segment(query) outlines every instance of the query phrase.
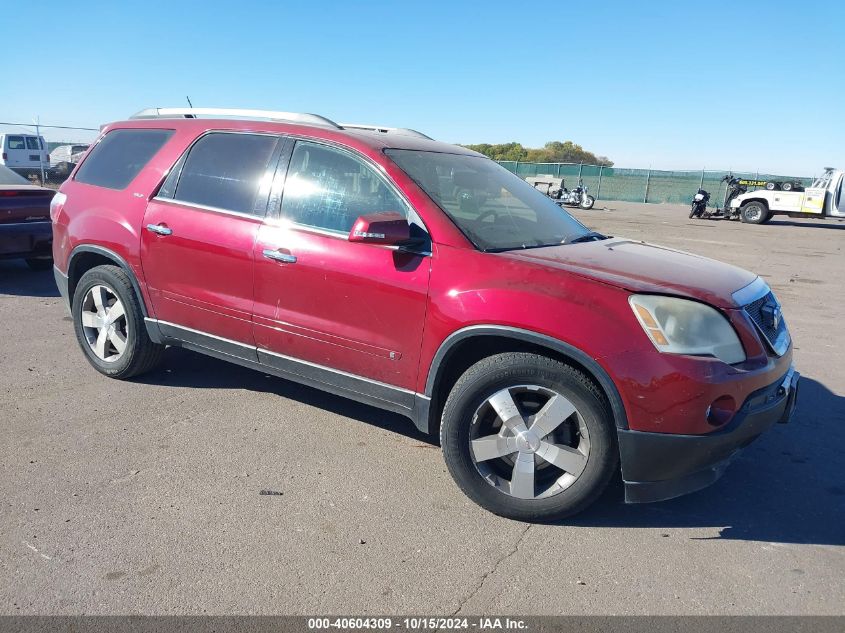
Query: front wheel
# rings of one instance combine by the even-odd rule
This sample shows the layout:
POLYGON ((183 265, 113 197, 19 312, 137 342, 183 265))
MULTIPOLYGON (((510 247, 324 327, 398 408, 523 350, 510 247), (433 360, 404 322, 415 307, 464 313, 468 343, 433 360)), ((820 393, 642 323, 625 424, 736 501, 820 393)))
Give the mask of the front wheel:
POLYGON ((595 197, 588 195, 582 197, 580 205, 582 209, 588 210, 594 207, 595 201, 595 197))
POLYGON ((537 354, 511 352, 499 354, 483 359, 468 369, 454 386, 444 407, 440 435, 445 460, 450 473, 463 492, 482 507, 498 515, 524 521, 553 520, 577 514, 597 499, 617 468, 618 454, 613 418, 600 390, 580 371, 561 362, 537 354))
POLYGON ((153 343, 147 333, 140 304, 127 273, 118 266, 102 265, 87 271, 80 279, 74 292, 71 311, 77 340, 88 361, 101 373, 112 378, 124 379, 144 373, 159 363, 165 346, 153 343))
POLYGON ((754 201, 747 203, 740 208, 740 218, 743 223, 760 224, 764 223, 767 219, 768 210, 763 203, 754 201))
POLYGON ((697 217, 699 214, 696 205, 692 205, 691 208, 690 212, 688 217, 691 219, 697 217))

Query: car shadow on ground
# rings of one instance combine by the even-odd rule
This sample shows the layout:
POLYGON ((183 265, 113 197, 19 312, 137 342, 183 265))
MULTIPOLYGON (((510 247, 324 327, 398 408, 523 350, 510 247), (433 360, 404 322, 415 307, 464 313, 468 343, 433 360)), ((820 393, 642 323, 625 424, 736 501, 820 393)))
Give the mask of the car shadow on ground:
POLYGON ((139 383, 192 388, 243 389, 274 394, 403 435, 436 447, 436 439, 418 431, 410 419, 401 415, 380 409, 268 374, 187 350, 172 347, 167 349, 164 361, 158 369, 135 379, 139 383))
MULTIPOLYGON (((616 478, 595 505, 576 517, 564 520, 559 524, 587 527, 617 527, 661 529, 670 535, 673 528, 718 528, 719 534, 699 538, 830 545, 845 545, 845 460, 841 456, 845 442, 845 398, 837 395, 815 380, 803 376, 798 409, 789 425, 776 425, 737 457, 720 480, 707 489, 677 499, 651 504, 624 504, 621 477, 616 478)), ((419 432, 408 418, 266 374, 178 348, 169 348, 161 368, 136 380, 143 383, 191 388, 233 388, 272 393, 408 437, 431 446, 437 446, 437 438, 419 432)))
POLYGON ((718 535, 699 537, 704 540, 723 539, 800 544, 845 545, 845 459, 842 454, 845 443, 845 398, 834 393, 818 381, 802 376, 798 409, 789 425, 776 425, 736 457, 720 480, 707 489, 661 503, 624 505, 621 478, 617 478, 598 502, 584 513, 565 523, 589 527, 621 527, 662 529, 671 535, 671 528, 718 528, 718 535))
POLYGON ((766 224, 773 226, 791 226, 809 228, 829 229, 840 230, 845 230, 845 222, 834 220, 830 220, 823 222, 797 221, 792 221, 784 219, 781 220, 773 219, 766 224))
POLYGON ((0 294, 19 296, 42 297, 60 297, 53 274, 51 270, 34 272, 28 267, 24 260, 0 260, 0 294))

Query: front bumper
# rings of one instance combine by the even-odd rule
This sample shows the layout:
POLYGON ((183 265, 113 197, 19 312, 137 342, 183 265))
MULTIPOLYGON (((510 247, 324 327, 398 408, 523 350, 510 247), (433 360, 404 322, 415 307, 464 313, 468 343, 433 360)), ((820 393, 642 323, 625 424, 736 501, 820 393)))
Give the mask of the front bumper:
POLYGON ((37 257, 46 257, 51 255, 52 247, 52 226, 51 221, 28 222, 0 224, 0 258, 37 257))
POLYGON ((706 487, 718 480, 735 455, 776 422, 785 423, 791 418, 796 406, 800 374, 791 367, 780 380, 751 394, 728 425, 718 431, 704 435, 687 435, 633 431, 620 429, 618 435, 626 502, 633 503, 658 501, 677 497, 706 487))

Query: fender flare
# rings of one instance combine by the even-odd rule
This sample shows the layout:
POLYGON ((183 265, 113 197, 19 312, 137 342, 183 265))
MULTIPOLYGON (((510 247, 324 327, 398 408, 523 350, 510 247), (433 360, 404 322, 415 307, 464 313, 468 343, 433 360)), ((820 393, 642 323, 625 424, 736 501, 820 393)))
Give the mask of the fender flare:
POLYGON ((754 202, 760 203, 765 207, 768 212, 770 209, 769 201, 765 198, 759 197, 752 197, 742 201, 739 207, 740 210, 747 204, 754 202))
POLYGON ((493 336, 509 338, 547 348, 583 366, 597 382, 608 398, 616 429, 628 430, 628 420, 623 402, 615 384, 609 375, 595 359, 576 347, 550 336, 515 327, 496 325, 473 325, 458 330, 449 335, 441 344, 434 356, 429 368, 425 388, 425 396, 430 399, 444 362, 455 345, 469 338, 484 336, 493 336))
MULTIPOLYGON (((134 273, 128 263, 120 255, 113 251, 104 247, 90 244, 82 244, 75 247, 72 251, 68 260, 67 272, 69 280, 74 266, 74 261, 81 253, 93 253, 105 257, 109 259, 126 272, 129 278, 138 299, 144 318, 148 318, 150 316, 148 312, 140 286, 134 273)), ((68 301, 72 304, 73 298, 69 288, 69 297, 68 301)))

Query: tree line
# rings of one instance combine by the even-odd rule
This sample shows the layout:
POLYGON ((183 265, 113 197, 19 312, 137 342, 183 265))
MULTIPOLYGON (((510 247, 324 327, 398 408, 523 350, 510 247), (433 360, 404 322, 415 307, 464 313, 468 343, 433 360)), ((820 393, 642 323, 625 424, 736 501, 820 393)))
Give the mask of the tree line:
POLYGON ((547 143, 541 148, 527 148, 516 142, 497 144, 489 144, 485 143, 464 145, 464 147, 478 152, 495 160, 535 162, 562 162, 579 163, 609 166, 613 166, 613 162, 604 156, 597 156, 591 152, 584 150, 581 146, 570 141, 552 141, 547 143))

